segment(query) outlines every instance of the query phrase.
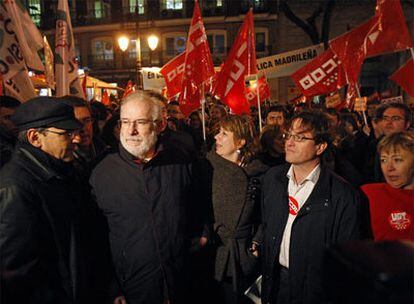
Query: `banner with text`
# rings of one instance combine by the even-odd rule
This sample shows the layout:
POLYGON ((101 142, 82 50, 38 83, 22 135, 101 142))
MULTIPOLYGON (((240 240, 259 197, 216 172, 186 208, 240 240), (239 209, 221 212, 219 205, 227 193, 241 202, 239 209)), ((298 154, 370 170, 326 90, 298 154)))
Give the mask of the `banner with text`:
POLYGON ((272 78, 285 77, 289 76, 309 62, 324 52, 324 48, 323 44, 319 44, 300 49, 295 50, 267 57, 259 58, 257 60, 257 67, 260 72, 265 72, 267 77, 268 78, 272 78))

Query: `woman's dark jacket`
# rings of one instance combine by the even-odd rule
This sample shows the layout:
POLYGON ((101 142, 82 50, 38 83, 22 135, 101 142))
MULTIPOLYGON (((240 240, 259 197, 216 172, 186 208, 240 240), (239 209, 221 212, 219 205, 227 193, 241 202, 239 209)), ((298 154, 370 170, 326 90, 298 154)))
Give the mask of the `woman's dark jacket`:
MULTIPOLYGON (((321 282, 324 251, 328 246, 345 241, 359 238, 359 198, 356 191, 344 180, 325 167, 321 165, 321 173, 318 181, 309 197, 301 208, 293 224, 291 233, 289 259, 289 277, 291 296, 291 303, 303 304, 312 303, 325 303, 325 295, 321 282)), ((263 242, 262 254, 263 268, 262 303, 275 303, 279 276, 279 265, 278 261, 283 234, 289 214, 288 197, 288 179, 286 175, 290 165, 271 168, 263 178, 262 196, 263 200, 262 207, 263 242)))
POLYGON ((78 244, 79 229, 77 216, 79 212, 77 186, 73 181, 72 169, 70 165, 54 159, 40 150, 28 144, 21 144, 16 150, 12 160, 4 166, 0 173, 0 245, 1 303, 37 303, 41 304, 54 303, 76 303, 82 293, 80 289, 81 279, 79 268, 79 262, 80 256, 78 244))
POLYGON ((211 201, 213 207, 214 219, 214 233, 217 247, 215 265, 215 279, 221 281, 226 277, 232 277, 233 289, 240 292, 245 286, 244 279, 255 271, 257 266, 257 259, 249 251, 253 239, 258 230, 260 223, 260 176, 269 168, 258 160, 254 160, 246 166, 242 167, 217 155, 215 152, 210 152, 207 156, 208 165, 206 174, 204 176, 208 178, 207 183, 211 192, 207 196, 211 201))
POLYGON ((167 292, 171 302, 176 291, 176 285, 185 279, 182 274, 186 245, 186 208, 191 178, 191 168, 185 157, 180 151, 167 149, 159 151, 157 155, 150 161, 146 163, 140 163, 130 154, 120 146, 119 152, 110 153, 94 168, 90 180, 92 190, 98 205, 108 221, 109 233, 109 238, 114 266, 117 277, 122 289, 126 295, 139 293, 142 286, 151 277, 158 276, 161 270, 163 280, 167 285, 167 292))

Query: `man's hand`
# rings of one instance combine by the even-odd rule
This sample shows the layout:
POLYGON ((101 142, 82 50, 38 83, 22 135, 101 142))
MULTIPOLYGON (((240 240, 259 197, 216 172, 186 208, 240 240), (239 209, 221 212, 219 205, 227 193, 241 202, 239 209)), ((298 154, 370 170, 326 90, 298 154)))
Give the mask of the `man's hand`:
POLYGON ((115 298, 113 304, 127 304, 126 300, 124 296, 117 296, 119 297, 115 298))
POLYGON ((253 256, 255 256, 257 259, 259 256, 259 245, 257 243, 253 242, 252 243, 252 244, 249 250, 253 256))

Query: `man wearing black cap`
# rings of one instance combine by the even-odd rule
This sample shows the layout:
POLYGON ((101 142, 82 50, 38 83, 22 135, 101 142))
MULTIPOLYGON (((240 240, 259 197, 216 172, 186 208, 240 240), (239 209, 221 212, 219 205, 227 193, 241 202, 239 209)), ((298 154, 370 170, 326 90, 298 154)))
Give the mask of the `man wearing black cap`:
POLYGON ((78 301, 79 296, 82 292, 79 287, 81 279, 77 270, 80 256, 77 246, 77 216, 79 212, 77 189, 72 166, 74 146, 80 139, 78 130, 82 126, 74 117, 73 108, 50 97, 37 97, 21 105, 12 116, 12 120, 19 129, 18 142, 11 161, 4 166, 0 172, 0 261, 1 303, 73 303, 78 301))

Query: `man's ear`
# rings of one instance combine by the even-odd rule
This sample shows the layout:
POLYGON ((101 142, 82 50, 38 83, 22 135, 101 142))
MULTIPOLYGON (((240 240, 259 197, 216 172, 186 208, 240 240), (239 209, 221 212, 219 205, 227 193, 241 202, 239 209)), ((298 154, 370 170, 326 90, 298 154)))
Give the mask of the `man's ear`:
POLYGON ((319 144, 318 145, 316 153, 318 157, 319 156, 325 151, 328 146, 329 145, 325 142, 323 142, 319 144))
POLYGON ((41 141, 39 136, 40 134, 38 130, 34 129, 29 129, 26 134, 28 142, 35 147, 40 148, 42 145, 42 141, 41 141))

